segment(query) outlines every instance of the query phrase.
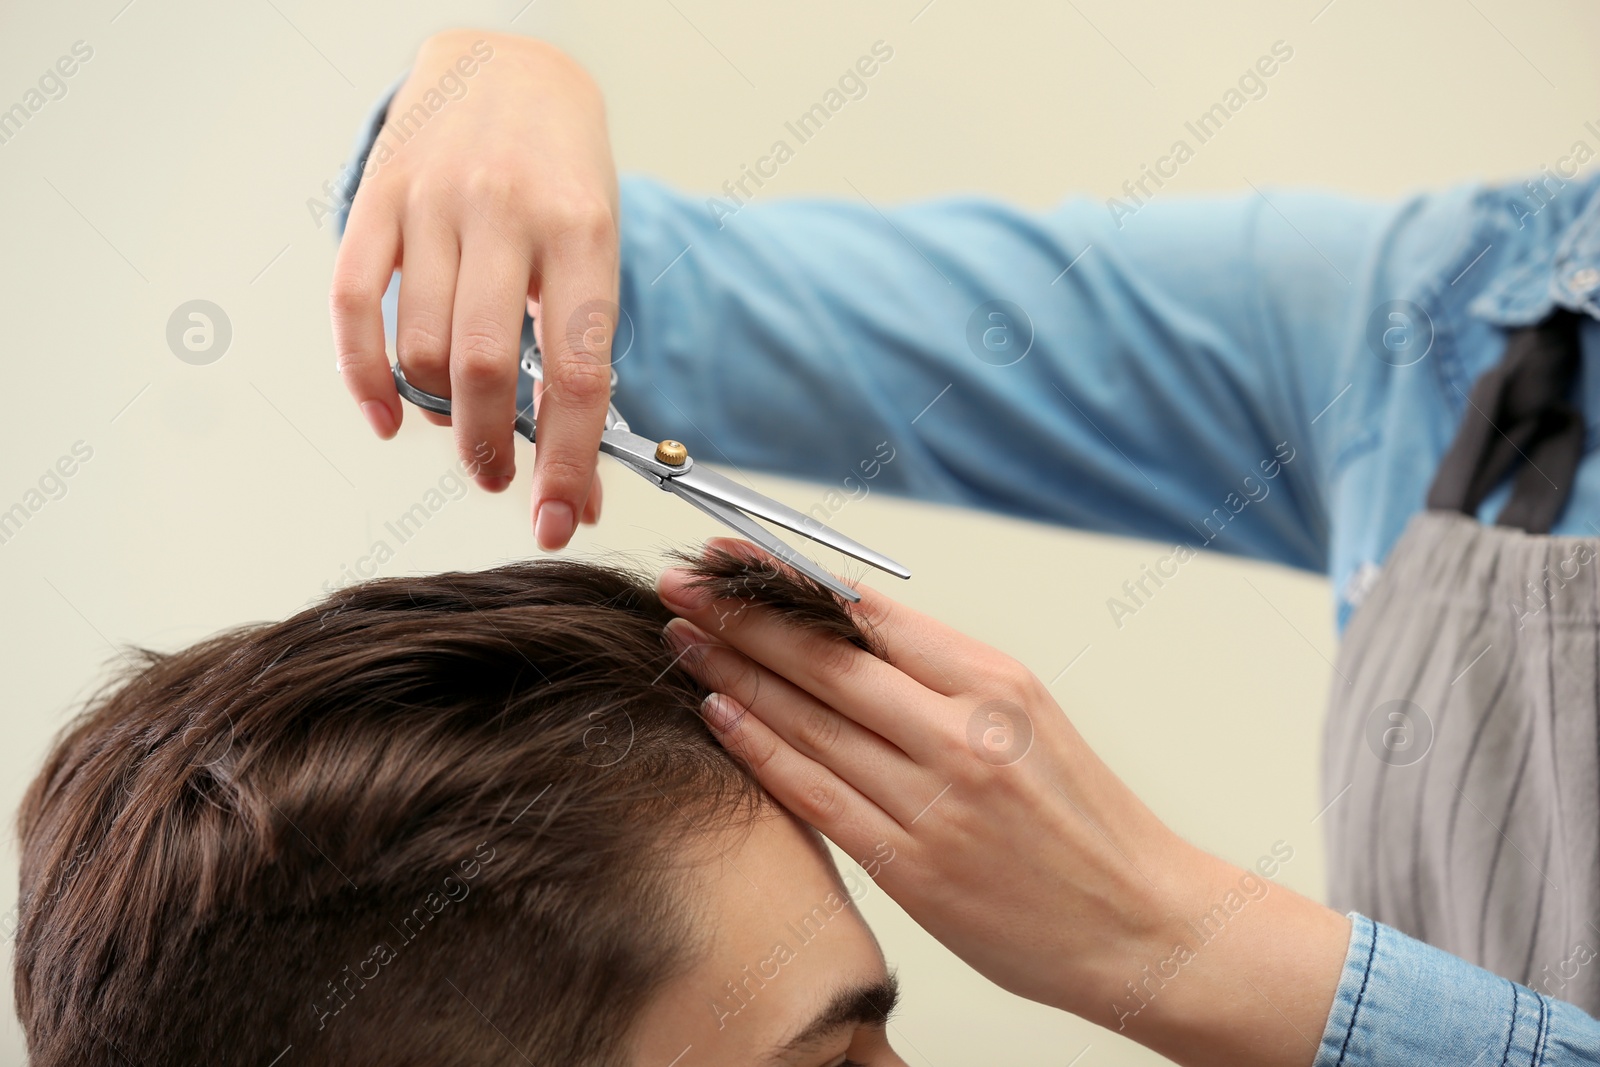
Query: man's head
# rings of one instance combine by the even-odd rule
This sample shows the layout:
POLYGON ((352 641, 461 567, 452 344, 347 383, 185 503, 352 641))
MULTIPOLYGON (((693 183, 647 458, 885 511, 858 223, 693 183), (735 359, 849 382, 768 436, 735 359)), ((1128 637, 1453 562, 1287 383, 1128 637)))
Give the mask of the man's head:
MULTIPOLYGON (((820 841, 782 812, 718 745, 695 713, 706 691, 678 666, 660 631, 671 616, 640 577, 596 565, 548 561, 479 572, 385 579, 346 589, 286 621, 228 631, 175 654, 145 653, 64 733, 29 792, 21 817, 23 861, 16 958, 17 1000, 35 1066, 212 1063, 390 1065, 790 1063, 797 1067, 896 1062, 881 1033, 894 993, 880 954, 820 841)), ((818 585, 716 552, 695 565, 718 594, 775 604, 799 622, 872 647, 845 609, 818 585)))

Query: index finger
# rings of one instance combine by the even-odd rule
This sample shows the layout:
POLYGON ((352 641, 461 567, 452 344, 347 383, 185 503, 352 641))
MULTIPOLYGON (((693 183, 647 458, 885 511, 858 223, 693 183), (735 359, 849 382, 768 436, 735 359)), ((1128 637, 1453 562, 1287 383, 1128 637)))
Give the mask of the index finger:
MULTIPOLYGON (((861 601, 848 609, 862 627, 877 636, 888 662, 932 691, 953 697, 972 692, 1011 666, 1009 658, 941 621, 904 605, 871 586, 854 583, 861 601)), ((728 552, 771 566, 772 559, 750 542, 730 537, 709 538, 706 548, 728 552)))
POLYGON ((570 539, 592 483, 611 393, 610 382, 611 349, 619 313, 615 229, 599 226, 551 245, 542 258, 539 300, 544 359, 544 387, 538 410, 534 484, 535 537, 546 549, 562 548, 570 539))
POLYGON ((898 747, 920 765, 936 756, 936 732, 927 728, 931 708, 935 716, 951 699, 928 688, 893 665, 837 637, 786 621, 779 613, 745 600, 712 598, 708 590, 693 587, 688 571, 670 567, 659 576, 657 587, 661 599, 672 611, 784 678, 820 701, 898 747))
POLYGON ((338 249, 330 292, 330 310, 338 370, 346 386, 376 433, 385 440, 395 435, 402 419, 399 399, 387 358, 381 302, 393 276, 400 249, 400 225, 389 205, 369 194, 356 196, 352 204, 346 231, 338 249))

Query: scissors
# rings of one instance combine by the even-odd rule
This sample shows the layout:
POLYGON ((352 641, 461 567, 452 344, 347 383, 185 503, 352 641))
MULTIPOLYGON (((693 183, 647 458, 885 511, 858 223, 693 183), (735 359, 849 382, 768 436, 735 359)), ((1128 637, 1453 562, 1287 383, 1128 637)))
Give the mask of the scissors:
MULTIPOLYGON (((608 408, 599 450, 621 461, 628 468, 738 532, 768 553, 852 603, 861 601, 860 594, 753 520, 752 515, 800 534, 900 578, 910 578, 910 571, 899 563, 835 531, 815 519, 697 464, 682 443, 674 440, 654 441, 633 433, 613 403, 608 408)), ((444 415, 451 413, 451 401, 410 385, 397 362, 391 370, 399 394, 422 409, 444 415)), ((524 348, 519 371, 537 382, 543 382, 542 356, 536 343, 524 348)), ((534 443, 537 426, 531 403, 516 414, 515 431, 534 443)), ((618 378, 614 367, 610 373, 613 392, 618 378)))

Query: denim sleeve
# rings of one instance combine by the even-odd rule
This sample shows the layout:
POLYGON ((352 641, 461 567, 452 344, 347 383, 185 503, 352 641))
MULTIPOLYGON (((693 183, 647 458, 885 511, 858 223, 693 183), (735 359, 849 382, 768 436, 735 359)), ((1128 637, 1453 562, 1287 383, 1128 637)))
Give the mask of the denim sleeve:
POLYGON ((1025 211, 992 200, 952 198, 892 207, 851 199, 754 199, 731 211, 731 201, 686 195, 637 176, 622 184, 622 304, 631 317, 618 339, 619 406, 645 435, 677 437, 711 460, 820 480, 838 497, 872 470, 875 489, 1075 527, 1217 549, 1321 571, 1326 565, 1328 448, 1314 423, 1340 391, 1339 350, 1365 315, 1367 284, 1403 209, 1313 192, 1154 200, 1118 225, 1102 202, 1074 197, 1046 211, 1025 211))
MULTIPOLYGON (((1036 212, 981 198, 947 198, 895 207, 854 199, 784 199, 748 173, 713 198, 680 193, 653 179, 628 175, 621 181, 621 321, 615 340, 618 406, 646 436, 677 438, 711 461, 803 477, 823 483, 820 518, 871 489, 1099 531, 1212 549, 1326 571, 1334 425, 1362 421, 1351 411, 1317 422, 1346 389, 1350 339, 1360 335, 1375 281, 1412 268, 1396 250, 1441 246, 1456 213, 1312 192, 1251 191, 1242 195, 1184 198, 1167 192, 1126 214, 1082 196, 1036 212)), ((391 94, 384 94, 352 149, 339 230, 391 94)), ((392 332, 396 293, 392 285, 384 307, 392 332)))
POLYGON ((1600 1023, 1572 1005, 1532 991, 1360 915, 1352 914, 1352 933, 1343 972, 1313 1067, 1412 1067, 1423 1064, 1445 1067, 1559 1067, 1600 1064, 1600 1023))

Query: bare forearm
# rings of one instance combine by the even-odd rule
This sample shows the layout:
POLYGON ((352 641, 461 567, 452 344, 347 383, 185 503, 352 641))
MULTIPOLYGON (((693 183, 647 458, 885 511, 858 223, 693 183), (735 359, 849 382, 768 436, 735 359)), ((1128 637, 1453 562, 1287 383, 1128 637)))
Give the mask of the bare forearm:
POLYGON ((1156 877, 1168 918, 1159 931, 1129 940, 1121 969, 1101 967, 1094 988, 1099 997, 1075 997, 1070 1009, 1190 1067, 1305 1067, 1313 1062, 1337 988, 1349 940, 1348 918, 1250 871, 1233 866, 1179 841, 1156 877))

